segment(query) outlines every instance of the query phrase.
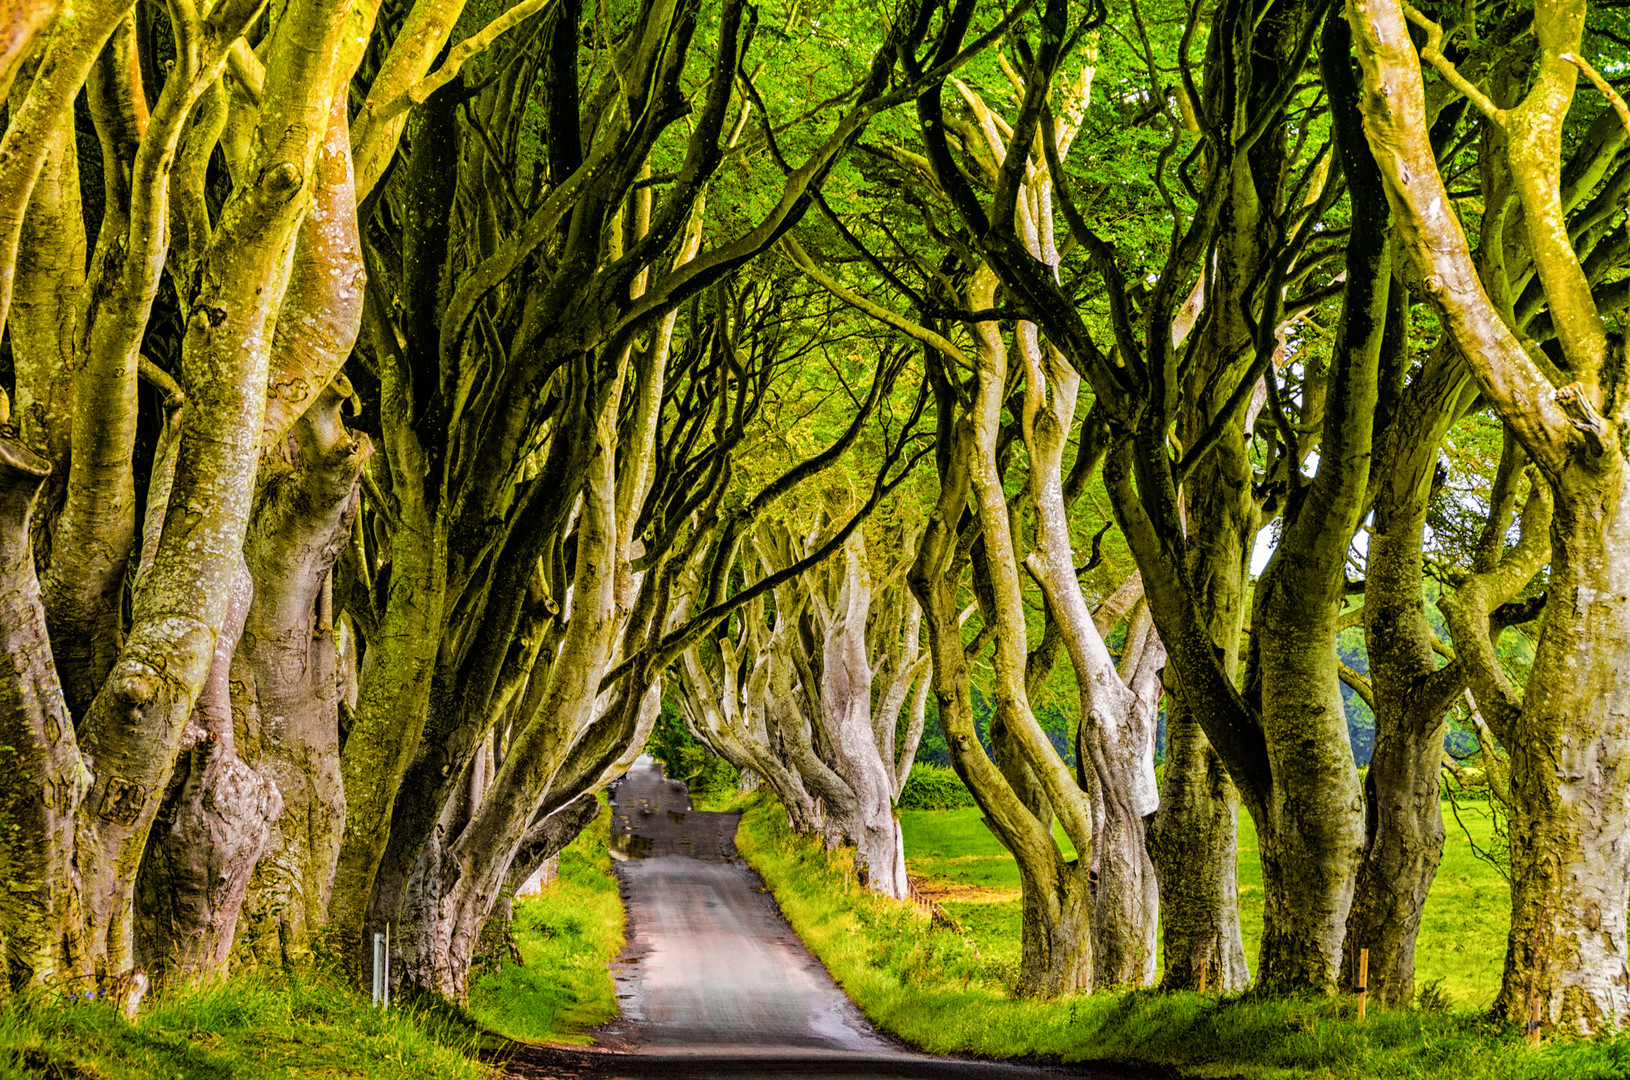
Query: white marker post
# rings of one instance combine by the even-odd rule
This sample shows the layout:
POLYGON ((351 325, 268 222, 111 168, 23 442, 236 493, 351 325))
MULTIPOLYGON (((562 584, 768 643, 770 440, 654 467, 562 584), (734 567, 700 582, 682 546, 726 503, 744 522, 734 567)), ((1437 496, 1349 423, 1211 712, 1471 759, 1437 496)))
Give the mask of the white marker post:
POLYGON ((373 938, 372 1001, 376 1007, 385 1005, 386 984, 386 960, 385 937, 383 933, 375 933, 373 938))

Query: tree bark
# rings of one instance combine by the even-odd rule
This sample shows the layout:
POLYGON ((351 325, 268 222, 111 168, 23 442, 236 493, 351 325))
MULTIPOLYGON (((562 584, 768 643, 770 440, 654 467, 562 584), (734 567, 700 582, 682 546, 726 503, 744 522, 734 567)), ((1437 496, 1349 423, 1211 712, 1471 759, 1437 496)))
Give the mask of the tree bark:
POLYGON ((892 761, 884 760, 872 720, 873 700, 873 669, 866 645, 867 620, 873 594, 861 563, 862 551, 858 532, 843 547, 838 593, 831 606, 825 632, 820 696, 823 726, 839 771, 853 795, 853 818, 839 823, 847 838, 854 843, 856 876, 869 890, 899 900, 909 892, 899 820, 894 815, 892 761))
POLYGON ((249 905, 249 943, 263 960, 288 964, 303 958, 326 919, 347 808, 340 773, 339 714, 340 701, 333 594, 334 567, 350 536, 357 511, 358 477, 373 447, 366 435, 351 436, 339 415, 351 388, 342 375, 293 427, 298 464, 292 469, 272 456, 263 460, 263 487, 244 547, 256 588, 243 638, 234 658, 234 687, 244 719, 246 755, 278 785, 286 809, 254 874, 249 905))
POLYGON ((195 701, 208 675, 239 560, 254 486, 252 464, 258 457, 269 358, 264 344, 283 293, 290 251, 305 211, 335 82, 335 52, 348 8, 328 0, 294 0, 272 39, 267 67, 268 79, 257 143, 266 165, 254 184, 235 192, 223 209, 183 339, 183 384, 186 389, 173 483, 154 564, 134 600, 133 622, 117 663, 81 724, 81 744, 95 767, 96 780, 78 815, 77 854, 84 877, 84 951, 91 967, 103 972, 124 972, 132 960, 130 901, 142 852, 195 701))
POLYGON ((136 956, 141 966, 167 984, 186 983, 225 970, 252 873, 284 805, 277 786, 270 778, 243 762, 237 751, 231 684, 232 659, 244 628, 254 587, 247 566, 241 565, 233 581, 226 622, 218 635, 210 672, 182 741, 183 754, 151 833, 136 885, 136 956))
MULTIPOLYGON (((1579 48, 1584 5, 1545 2, 1535 10, 1537 55, 1529 87, 1518 106, 1489 115, 1507 131, 1511 172, 1528 227, 1535 265, 1574 384, 1558 387, 1516 338, 1483 288, 1458 221, 1452 214, 1427 134, 1422 73, 1401 6, 1394 0, 1350 0, 1348 11, 1364 83, 1363 121, 1400 225, 1396 233, 1422 277, 1423 287, 1489 400, 1542 472, 1553 508, 1548 599, 1526 693, 1519 696, 1500 672, 1485 632, 1470 617, 1454 636, 1479 707, 1512 756, 1512 922, 1497 1014, 1522 1020, 1537 1000, 1545 1024, 1591 1032, 1630 1013, 1624 905, 1630 854, 1619 840, 1630 823, 1626 802, 1607 786, 1630 757, 1630 688, 1619 675, 1630 658, 1630 605, 1623 601, 1630 575, 1629 487, 1619 441, 1625 410, 1618 391, 1623 343, 1610 344, 1563 220, 1559 189, 1561 129, 1578 74, 1565 58, 1579 48)), ((1461 589, 1467 614, 1488 609, 1461 589)), ((1490 578, 1522 570, 1503 561, 1490 578)), ((1467 583, 1475 590, 1494 591, 1492 581, 1467 583)))
POLYGON ((34 538, 44 563, 49 557, 51 528, 63 499, 68 475, 73 413, 72 366, 79 296, 85 280, 86 245, 77 152, 71 114, 62 115, 31 200, 21 240, 12 314, 8 326, 15 372, 13 416, 22 443, 33 448, 51 463, 53 473, 45 479, 44 497, 34 538))
POLYGON ((1166 720, 1166 747, 1161 807, 1149 829, 1149 848, 1158 874, 1164 954, 1163 990, 1198 989, 1201 968, 1207 972, 1207 985, 1229 994, 1249 986, 1250 973, 1239 931, 1237 868, 1237 831, 1239 796, 1225 767, 1180 698, 1168 701, 1166 720))
POLYGON ((35 499, 51 467, 49 461, 9 440, 0 441, 0 578, 6 585, 0 596, 0 745, 5 746, 5 772, 11 779, 0 793, 0 869, 9 885, 0 892, 0 926, 4 927, 3 975, 8 986, 19 989, 42 982, 73 963, 74 944, 62 931, 79 923, 80 880, 74 864, 74 827, 79 805, 92 780, 78 752, 73 726, 54 667, 35 570, 30 531, 35 499))
POLYGON ((1405 1008, 1413 1002, 1415 942, 1427 895, 1435 876, 1444 844, 1440 786, 1447 708, 1465 687, 1460 667, 1440 670, 1434 646, 1437 637, 1425 618, 1422 539, 1441 438, 1476 393, 1468 371, 1440 349, 1393 413, 1382 434, 1372 481, 1373 521, 1366 563, 1364 617, 1377 736, 1365 782, 1366 846, 1348 922, 1342 984, 1356 985, 1359 951, 1369 949, 1368 986, 1379 1002, 1405 1008))

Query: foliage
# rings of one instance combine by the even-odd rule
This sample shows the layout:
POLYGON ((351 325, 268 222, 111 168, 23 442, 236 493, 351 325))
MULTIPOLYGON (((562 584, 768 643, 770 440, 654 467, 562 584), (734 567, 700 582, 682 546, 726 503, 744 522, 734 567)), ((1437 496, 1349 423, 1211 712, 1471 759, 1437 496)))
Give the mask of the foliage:
POLYGON ((728 761, 712 752, 690 733, 678 708, 665 698, 657 724, 645 745, 645 751, 662 764, 666 776, 686 782, 694 805, 698 805, 729 796, 735 789, 739 778, 737 771, 728 761))
POLYGON ((624 945, 623 912, 607 846, 611 814, 603 812, 559 854, 558 878, 538 895, 515 900, 513 929, 524 965, 512 965, 472 982, 469 1011, 480 1023, 498 1033, 519 1040, 588 1043, 585 1030, 617 1016, 616 992, 607 965, 624 945))
MULTIPOLYGON (((794 928, 875 1024, 926 1050, 991 1056, 1050 1055, 1069 1061, 1139 1062, 1175 1067, 1188 1076, 1351 1078, 1530 1080, 1630 1076, 1630 1036, 1613 1036, 1590 1042, 1558 1038, 1529 1048, 1515 1025, 1490 1022, 1477 1012, 1438 1009, 1439 999, 1428 996, 1429 1008, 1371 1012, 1365 1024, 1357 1023, 1353 998, 1215 996, 1141 991, 1068 996, 1049 1002, 1015 999, 1004 980, 1011 967, 977 935, 947 928, 910 903, 884 901, 845 882, 846 859, 786 830, 785 816, 771 800, 759 794, 748 801, 736 844, 776 897, 794 928)), ((1452 928, 1429 917, 1423 936, 1465 932, 1497 912, 1464 906, 1457 895, 1445 906, 1452 928)), ((907 816, 908 861, 913 863, 913 822, 966 820, 967 812, 907 816)), ((1441 879, 1453 878, 1470 862, 1450 842, 1441 879)), ((1498 980, 1497 954, 1488 992, 1498 980)))
POLYGON ((953 770, 918 761, 914 764, 898 799, 899 810, 946 810, 974 806, 973 796, 953 770))
POLYGON ((367 999, 328 974, 287 975, 255 971, 201 987, 164 994, 131 1025, 111 1001, 68 999, 58 986, 18 994, 0 1008, 0 1079, 47 1076, 108 1080, 275 1080, 342 1076, 382 1080, 413 1076, 453 1080, 482 1080, 490 1072, 472 1058, 482 1035, 467 1015, 451 1007, 375 1009, 367 999))
MULTIPOLYGON (((1035 713, 1038 722, 1062 760, 1073 769, 1076 761, 1074 742, 1075 719, 1057 705, 1037 706, 1035 713)), ((915 761, 945 769, 950 768, 950 757, 941 725, 937 721, 937 705, 931 697, 927 707, 927 720, 915 761)), ((992 698, 976 685, 972 692, 977 734, 987 754, 992 752, 988 725, 995 709, 992 698)))

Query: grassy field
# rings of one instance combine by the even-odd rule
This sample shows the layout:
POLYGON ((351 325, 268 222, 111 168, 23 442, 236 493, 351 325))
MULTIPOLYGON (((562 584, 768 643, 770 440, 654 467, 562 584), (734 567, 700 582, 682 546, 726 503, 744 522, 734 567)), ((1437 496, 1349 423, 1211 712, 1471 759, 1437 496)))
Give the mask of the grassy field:
POLYGON ((617 1016, 617 1002, 608 965, 624 943, 624 914, 615 879, 611 876, 607 840, 611 813, 604 811, 561 853, 559 878, 538 896, 517 900, 515 907, 515 936, 525 963, 477 979, 471 988, 470 1011, 482 1025, 515 1040, 587 1044, 585 1030, 617 1016))
MULTIPOLYGON (((1530 1048, 1514 1025, 1488 1023, 1481 1014, 1497 973, 1504 922, 1503 882, 1492 870, 1472 863, 1464 837, 1451 836, 1443 882, 1428 909, 1421 965, 1426 979, 1442 978, 1456 1005, 1449 1010, 1375 1010, 1364 1024, 1356 1021, 1352 997, 1289 999, 1136 992, 1071 996, 1050 1003, 1016 999, 1011 992, 1017 946, 1016 872, 973 813, 948 811, 906 816, 909 860, 914 873, 955 884, 965 895, 949 904, 964 933, 934 926, 918 907, 869 895, 853 884, 848 851, 826 852, 817 841, 789 833, 784 812, 770 797, 748 799, 737 846, 769 885, 794 928, 874 1023, 927 1050, 1004 1057, 1035 1054, 1078 1060, 1158 1063, 1197 1077, 1453 1080, 1567 1080, 1571 1078, 1630 1078, 1630 1036, 1584 1041, 1556 1038, 1530 1048)), ((1254 877, 1255 850, 1241 850, 1242 883, 1256 886, 1254 933, 1260 935, 1260 877, 1254 877)), ((1241 839, 1242 849, 1256 846, 1248 831, 1241 839)))
POLYGON ((481 1080, 491 1073, 469 1056, 481 1034, 456 1010, 374 1009, 368 999, 329 977, 243 974, 213 985, 160 996, 130 1025, 110 1002, 67 1000, 61 992, 39 991, 9 1000, 0 1010, 0 1078, 99 1080, 307 1080, 344 1077, 377 1080, 423 1077, 439 1080, 481 1080))
MULTIPOLYGON (((1417 987, 1435 983, 1456 1007, 1487 1008, 1497 993, 1504 951, 1509 895, 1505 880, 1490 864, 1474 856, 1467 833, 1457 826, 1446 805, 1447 837, 1442 865, 1425 909, 1417 950, 1417 987)), ((1019 878, 1013 860, 983 824, 978 809, 907 811, 901 814, 908 864, 912 877, 963 926, 982 951, 1016 962, 1018 956, 1019 878)), ((1249 814, 1240 813, 1238 870, 1245 953, 1254 965, 1262 933, 1262 879, 1255 832, 1249 814)), ((1487 846, 1492 825, 1484 802, 1461 803, 1461 818, 1479 844, 1487 846)), ((1071 850, 1059 831, 1054 831, 1063 848, 1071 850)))

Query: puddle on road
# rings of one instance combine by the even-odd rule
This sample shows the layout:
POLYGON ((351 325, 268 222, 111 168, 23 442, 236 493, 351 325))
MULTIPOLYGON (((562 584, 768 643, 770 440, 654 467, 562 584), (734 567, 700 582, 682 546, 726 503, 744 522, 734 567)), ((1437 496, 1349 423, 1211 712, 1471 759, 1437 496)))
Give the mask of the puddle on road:
POLYGON ((642 836, 631 833, 618 833, 611 836, 609 846, 612 851, 627 858, 640 859, 648 857, 653 845, 653 838, 642 836))

